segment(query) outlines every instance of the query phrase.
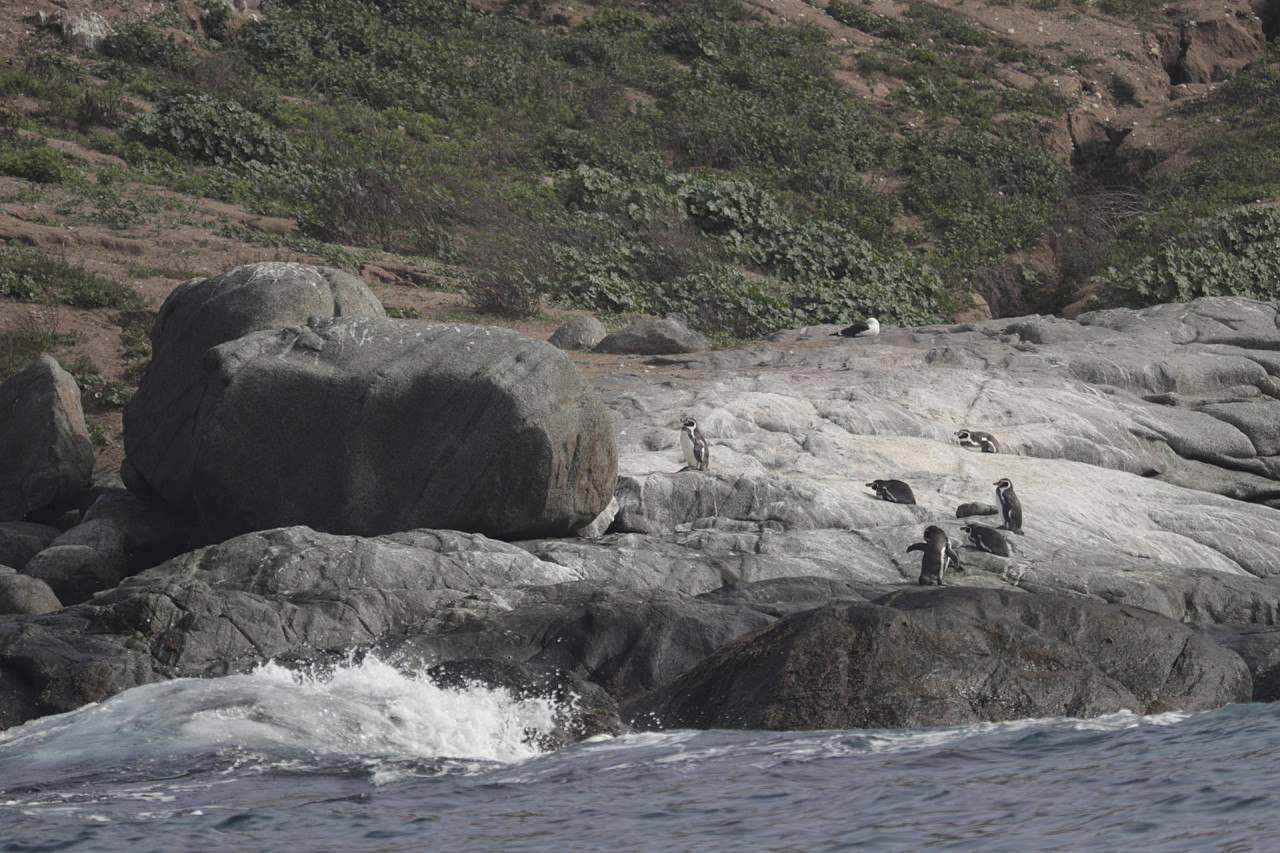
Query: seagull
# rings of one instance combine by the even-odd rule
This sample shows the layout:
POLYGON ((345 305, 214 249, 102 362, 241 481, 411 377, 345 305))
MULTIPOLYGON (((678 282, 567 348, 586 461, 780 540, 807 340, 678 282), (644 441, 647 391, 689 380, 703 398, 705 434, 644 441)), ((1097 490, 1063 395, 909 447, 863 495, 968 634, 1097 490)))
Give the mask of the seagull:
POLYGON ((880 324, 876 318, 872 317, 864 321, 853 324, 837 332, 831 333, 831 336, 852 337, 864 337, 878 335, 880 330, 880 324))

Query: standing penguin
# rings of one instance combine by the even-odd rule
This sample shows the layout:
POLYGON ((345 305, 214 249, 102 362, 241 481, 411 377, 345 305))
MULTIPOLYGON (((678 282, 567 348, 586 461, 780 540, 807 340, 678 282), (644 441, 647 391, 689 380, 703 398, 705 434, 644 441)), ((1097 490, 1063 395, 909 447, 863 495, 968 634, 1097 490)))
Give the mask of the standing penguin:
POLYGON ((880 326, 878 321, 874 316, 864 321, 853 324, 831 334, 831 336, 852 337, 865 337, 878 335, 880 330, 880 326))
POLYGON ((682 422, 681 437, 681 444, 688 470, 706 471, 709 466, 709 447, 696 421, 691 417, 685 417, 682 422))
POLYGON ((1000 445, 993 435, 987 432, 967 429, 960 429, 955 434, 961 446, 987 453, 1000 453, 1000 445))
POLYGON ((926 541, 913 544, 907 548, 908 552, 923 551, 920 576, 918 581, 919 585, 943 585, 943 577, 947 569, 951 568, 957 572, 963 572, 957 552, 953 549, 945 532, 937 525, 930 525, 922 532, 926 541))
POLYGON ((1007 478, 1003 478, 994 483, 1004 524, 1003 528, 1019 535, 1024 535, 1022 529, 1022 507, 1019 499, 1014 491, 1011 481, 1007 478))
POLYGON ((909 504, 916 504, 912 490, 908 484, 899 480, 885 480, 877 479, 865 485, 874 490, 878 498, 894 503, 909 504))
POLYGON ((960 528, 968 537, 972 545, 978 550, 1004 557, 1012 557, 1012 550, 1008 541, 999 530, 979 524, 967 524, 960 528))

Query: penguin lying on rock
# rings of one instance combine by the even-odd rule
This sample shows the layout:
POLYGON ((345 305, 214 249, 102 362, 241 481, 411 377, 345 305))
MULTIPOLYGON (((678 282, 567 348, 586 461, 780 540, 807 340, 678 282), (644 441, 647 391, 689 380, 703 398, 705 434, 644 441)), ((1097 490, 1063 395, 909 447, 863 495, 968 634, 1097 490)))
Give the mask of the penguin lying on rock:
POLYGON ((877 479, 865 485, 874 490, 878 498, 894 503, 909 504, 917 503, 909 484, 899 480, 889 480, 877 479))
POLYGON ((971 544, 978 550, 1004 557, 1012 557, 1012 549, 1010 543, 998 529, 973 523, 964 525, 960 528, 968 537, 971 544))
POLYGON ((955 435, 962 447, 978 450, 985 453, 1000 453, 1000 445, 993 435, 987 432, 967 429, 956 430, 955 435))

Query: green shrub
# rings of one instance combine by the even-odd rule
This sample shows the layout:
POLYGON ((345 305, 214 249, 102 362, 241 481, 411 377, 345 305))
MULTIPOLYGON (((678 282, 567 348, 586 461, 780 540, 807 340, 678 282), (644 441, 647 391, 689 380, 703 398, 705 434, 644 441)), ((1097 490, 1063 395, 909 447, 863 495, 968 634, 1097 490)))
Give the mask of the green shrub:
POLYGON ((261 117, 234 102, 224 101, 205 94, 182 94, 159 103, 153 112, 143 115, 126 127, 125 132, 127 136, 182 156, 217 165, 238 165, 256 161, 267 164, 288 163, 295 159, 295 153, 287 138, 261 117))
POLYGON ((941 43, 980 47, 989 44, 990 36, 988 32, 972 25, 949 12, 925 2, 914 2, 905 13, 906 17, 917 22, 934 33, 941 43))
POLYGON ((17 328, 0 330, 0 382, 4 382, 15 374, 29 367, 34 360, 43 354, 53 354, 74 343, 75 337, 71 334, 58 332, 56 328, 56 315, 50 321, 27 317, 19 323, 17 328))
POLYGON ((908 210, 925 217, 942 236, 934 261, 953 280, 1003 254, 1025 246, 1038 236, 1056 214, 1066 194, 1060 171, 1040 147, 1030 142, 962 129, 945 135, 928 133, 910 140, 911 154, 903 160, 911 178, 905 201, 908 210))
POLYGON ((74 184, 80 181, 79 176, 69 167, 61 153, 47 145, 34 146, 6 150, 0 149, 0 173, 39 183, 52 184, 74 184))
POLYGON ((143 21, 128 21, 117 25, 116 30, 102 40, 99 50, 104 56, 129 65, 148 67, 153 66, 177 71, 189 69, 191 61, 187 51, 177 43, 172 35, 164 35, 153 25, 143 21))
POLYGON ((1280 267, 1280 209, 1272 205, 1258 205, 1226 212, 1197 222, 1195 227, 1162 251, 1141 261, 1122 273, 1114 269, 1108 270, 1107 278, 1113 283, 1107 298, 1110 303, 1137 307, 1161 303, 1182 302, 1205 296, 1239 296, 1263 300, 1280 299, 1280 281, 1275 274, 1280 267))
POLYGON ((791 324, 792 314, 785 299, 750 278, 739 269, 722 265, 715 265, 708 269, 677 278, 652 291, 647 298, 646 313, 661 315, 673 312, 683 314, 691 327, 715 337, 736 339, 755 338, 791 324))
POLYGON ((691 174, 678 173, 667 176, 667 183, 682 204, 689 219, 705 233, 718 237, 737 249, 747 249, 758 243, 761 235, 772 233, 785 226, 788 220, 774 196, 751 181, 741 178, 726 178, 709 173, 691 174))
POLYGON ((535 315, 540 307, 542 286, 541 282, 514 266, 505 265, 499 268, 483 270, 469 277, 464 283, 463 289, 469 303, 482 313, 514 319, 523 319, 535 315))
POLYGON ((325 241, 364 245, 376 244, 389 251, 448 257, 454 249, 448 226, 453 223, 457 204, 446 181, 449 170, 433 158, 434 150, 376 122, 363 134, 334 132, 329 140, 316 143, 323 148, 314 159, 315 167, 296 206, 300 232, 325 241))

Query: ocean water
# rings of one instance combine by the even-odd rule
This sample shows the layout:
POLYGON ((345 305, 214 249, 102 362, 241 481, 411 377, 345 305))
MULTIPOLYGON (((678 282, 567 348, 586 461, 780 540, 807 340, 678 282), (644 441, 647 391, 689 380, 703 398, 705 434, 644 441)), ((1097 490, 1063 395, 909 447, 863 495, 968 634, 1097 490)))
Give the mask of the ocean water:
POLYGON ((530 747, 528 733, 547 730, 555 708, 485 689, 446 690, 370 658, 323 676, 301 675, 268 665, 251 674, 212 680, 180 680, 131 690, 103 703, 0 733, 0 850, 7 851, 488 851, 1052 851, 1263 851, 1280 846, 1280 705, 1236 705, 1209 712, 1028 721, 910 730, 847 730, 794 733, 682 731, 599 738, 547 754, 530 747))

